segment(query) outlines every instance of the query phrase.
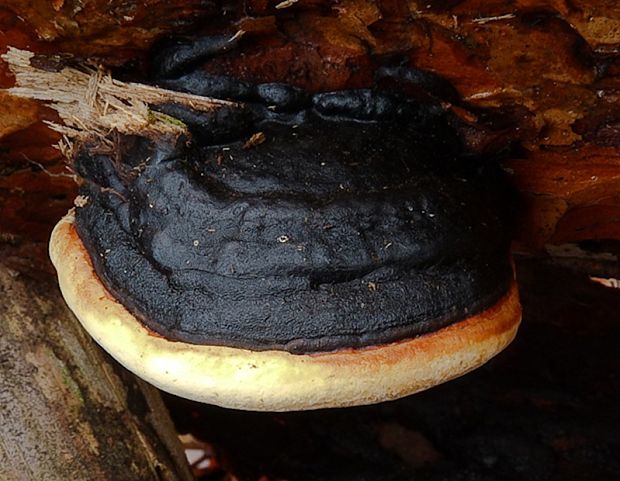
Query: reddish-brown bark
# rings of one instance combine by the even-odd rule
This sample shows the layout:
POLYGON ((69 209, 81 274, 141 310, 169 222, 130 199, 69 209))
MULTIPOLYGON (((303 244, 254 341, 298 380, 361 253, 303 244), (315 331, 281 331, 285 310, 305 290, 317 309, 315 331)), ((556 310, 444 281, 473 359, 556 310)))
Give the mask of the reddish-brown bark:
MULTIPOLYGON (((376 65, 387 58, 398 58, 450 81, 461 100, 448 106, 464 121, 461 130, 468 147, 475 151, 496 151, 509 144, 521 146, 519 157, 506 163, 525 199, 518 236, 524 243, 538 247, 547 242, 564 242, 592 238, 617 238, 616 213, 620 206, 616 193, 620 153, 620 5, 613 0, 491 0, 456 0, 431 3, 385 0, 299 1, 286 8, 277 8, 278 0, 233 1, 225 12, 196 0, 125 2, 57 0, 8 0, 0 11, 0 52, 10 45, 42 52, 94 58, 111 66, 133 62, 135 72, 141 72, 146 52, 155 40, 167 32, 234 33, 242 28, 246 33, 241 50, 205 61, 204 69, 253 81, 282 81, 317 91, 371 86, 376 65)), ((51 114, 34 103, 0 96, 4 103, 0 110, 1 163, 4 189, 0 209, 13 220, 8 229, 17 232, 28 230, 19 220, 27 211, 15 211, 16 199, 7 200, 9 185, 18 189, 25 174, 6 174, 22 169, 35 170, 32 160, 60 173, 60 157, 47 148, 56 137, 42 132, 39 120, 51 114)), ((11 85, 11 76, 0 62, 0 87, 11 85)), ((67 180, 48 177, 49 192, 67 180)), ((52 209, 47 216, 50 226, 58 211, 52 209)), ((70 182, 65 182, 68 198, 72 194, 70 182)), ((50 176, 40 170, 31 176, 50 176)))

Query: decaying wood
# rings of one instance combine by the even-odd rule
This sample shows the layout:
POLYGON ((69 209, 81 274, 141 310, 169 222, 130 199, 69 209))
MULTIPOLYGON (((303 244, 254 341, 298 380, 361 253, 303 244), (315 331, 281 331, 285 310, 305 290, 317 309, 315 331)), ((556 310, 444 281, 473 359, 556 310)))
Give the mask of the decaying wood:
MULTIPOLYGON (((145 78, 152 50, 161 36, 215 35, 245 31, 239 50, 205 59, 199 67, 212 74, 230 76, 251 82, 283 82, 315 91, 372 87, 376 66, 385 62, 430 72, 453 87, 449 104, 469 125, 463 136, 468 147, 477 152, 500 151, 509 146, 515 147, 506 165, 524 198, 517 235, 526 244, 541 248, 544 244, 619 237, 617 226, 620 208, 617 192, 617 171, 620 164, 620 3, 616 0, 464 0, 444 2, 392 1, 385 0, 297 1, 236 0, 224 3, 183 0, 129 2, 118 0, 9 0, 0 7, 0 53, 13 46, 66 60, 81 61, 91 59, 110 67, 122 66, 135 78, 145 78)), ((23 154, 48 167, 56 167, 59 160, 45 158, 44 141, 58 141, 40 129, 40 119, 49 120, 49 111, 34 102, 1 94, 2 100, 12 98, 10 108, 0 109, 0 137, 7 147, 0 148, 0 165, 29 166, 23 154), (31 144, 22 145, 23 137, 32 138, 39 148, 34 157, 31 144)), ((4 62, 0 61, 0 88, 13 86, 13 78, 4 62)))
POLYGON ((8 90, 9 94, 19 97, 44 101, 57 112, 65 125, 60 125, 54 122, 48 122, 49 126, 64 135, 69 142, 97 136, 104 141, 111 130, 126 134, 137 134, 145 136, 179 136, 187 132, 184 123, 150 108, 154 104, 175 103, 189 106, 197 111, 211 111, 224 105, 233 105, 232 102, 172 91, 142 84, 122 82, 113 78, 105 69, 84 67, 82 69, 66 67, 57 72, 34 67, 31 61, 35 55, 31 52, 10 48, 1 58, 7 62, 16 79, 16 86, 8 90))
POLYGON ((111 362, 86 334, 65 306, 57 288, 51 280, 32 279, 0 264, 0 480, 13 481, 31 480, 74 481, 133 481, 137 480, 188 481, 192 478, 168 415, 157 390, 138 380, 111 362))
POLYGON ((59 50, 64 52, 67 47, 83 57, 106 56, 113 52, 116 59, 122 62, 135 55, 137 51, 144 49, 155 38, 172 29, 181 28, 197 20, 202 21, 217 14, 215 3, 202 0, 142 0, 138 2, 123 0, 2 0, 0 7, 0 16, 10 14, 15 15, 15 20, 8 23, 22 30, 36 30, 36 41, 54 42, 59 50))

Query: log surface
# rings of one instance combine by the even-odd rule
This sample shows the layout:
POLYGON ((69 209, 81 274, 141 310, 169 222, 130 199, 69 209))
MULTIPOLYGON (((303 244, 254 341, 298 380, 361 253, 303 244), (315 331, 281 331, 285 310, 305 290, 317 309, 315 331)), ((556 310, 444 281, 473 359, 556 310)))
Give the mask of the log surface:
POLYGON ((124 481, 147 480, 167 481, 192 479, 167 413, 156 390, 116 367, 82 330, 78 322, 65 307, 56 285, 49 280, 35 279, 0 264, 0 480, 124 481))

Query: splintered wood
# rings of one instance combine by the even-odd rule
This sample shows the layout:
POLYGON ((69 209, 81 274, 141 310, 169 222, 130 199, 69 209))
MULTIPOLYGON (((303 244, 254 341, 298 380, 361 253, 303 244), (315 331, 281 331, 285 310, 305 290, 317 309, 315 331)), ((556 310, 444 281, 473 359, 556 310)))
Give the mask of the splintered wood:
POLYGON ((59 115, 65 125, 49 122, 50 127, 59 132, 65 137, 60 147, 68 154, 73 141, 96 137, 106 144, 111 141, 106 137, 113 131, 124 134, 138 134, 151 137, 166 136, 177 137, 188 132, 185 125, 176 119, 152 109, 151 105, 174 103, 183 105, 199 111, 211 111, 224 105, 235 105, 230 102, 177 92, 142 84, 121 82, 112 78, 109 72, 101 67, 65 67, 58 71, 50 71, 35 67, 31 61, 34 57, 33 52, 10 48, 1 58, 7 62, 16 79, 16 86, 9 89, 9 93, 18 97, 40 100, 48 103, 59 115))

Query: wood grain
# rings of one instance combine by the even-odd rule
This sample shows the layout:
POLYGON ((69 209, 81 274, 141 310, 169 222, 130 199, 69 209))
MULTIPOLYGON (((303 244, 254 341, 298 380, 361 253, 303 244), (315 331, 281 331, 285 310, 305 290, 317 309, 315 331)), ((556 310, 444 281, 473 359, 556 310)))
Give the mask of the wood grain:
POLYGON ((170 420, 157 391, 115 366, 87 336, 66 308, 55 285, 50 281, 36 280, 0 264, 0 480, 20 481, 61 480, 125 481, 146 480, 168 481, 192 479, 170 420))

